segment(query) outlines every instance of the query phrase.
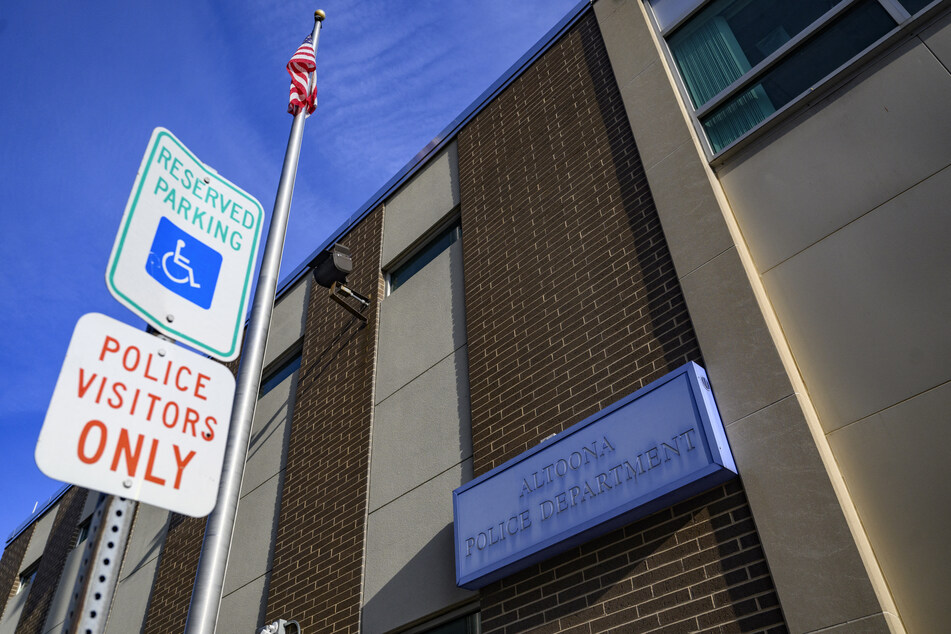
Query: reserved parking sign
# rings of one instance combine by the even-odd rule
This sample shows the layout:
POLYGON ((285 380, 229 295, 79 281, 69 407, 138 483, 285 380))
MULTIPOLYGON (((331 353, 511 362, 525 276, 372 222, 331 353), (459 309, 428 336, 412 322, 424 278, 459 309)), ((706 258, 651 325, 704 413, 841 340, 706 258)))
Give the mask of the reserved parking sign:
POLYGON ((253 270, 262 231, 264 212, 258 201, 202 163, 166 129, 155 128, 134 184, 106 271, 106 286, 117 300, 164 334, 224 361, 232 360, 239 355, 244 320, 250 296, 253 270))

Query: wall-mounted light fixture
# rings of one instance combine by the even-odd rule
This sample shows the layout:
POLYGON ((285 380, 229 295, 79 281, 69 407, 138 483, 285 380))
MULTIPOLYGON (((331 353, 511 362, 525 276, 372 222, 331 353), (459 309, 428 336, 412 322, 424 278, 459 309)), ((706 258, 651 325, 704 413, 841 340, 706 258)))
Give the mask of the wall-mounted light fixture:
POLYGON ((339 244, 334 244, 328 249, 319 254, 312 264, 312 270, 315 281, 319 285, 330 289, 330 295, 332 299, 365 324, 369 321, 363 313, 368 307, 370 302, 369 298, 355 291, 347 285, 347 276, 352 270, 352 258, 349 248, 339 244), (350 304, 350 300, 355 300, 360 307, 356 308, 350 304))

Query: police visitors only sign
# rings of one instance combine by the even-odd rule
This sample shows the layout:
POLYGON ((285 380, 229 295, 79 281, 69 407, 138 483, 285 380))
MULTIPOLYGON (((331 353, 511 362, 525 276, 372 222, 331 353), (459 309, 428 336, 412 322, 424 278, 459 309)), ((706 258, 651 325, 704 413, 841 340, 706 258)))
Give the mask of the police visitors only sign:
POLYGON ((222 360, 232 360, 239 355, 243 323, 250 295, 253 269, 262 232, 264 212, 258 201, 206 166, 165 128, 155 128, 132 190, 106 271, 106 285, 117 300, 166 335, 222 360))
POLYGON ((206 516, 215 506, 236 382, 226 366, 101 314, 92 313, 83 316, 76 325, 36 447, 35 460, 40 469, 46 476, 88 488, 133 499, 195 517, 206 516))

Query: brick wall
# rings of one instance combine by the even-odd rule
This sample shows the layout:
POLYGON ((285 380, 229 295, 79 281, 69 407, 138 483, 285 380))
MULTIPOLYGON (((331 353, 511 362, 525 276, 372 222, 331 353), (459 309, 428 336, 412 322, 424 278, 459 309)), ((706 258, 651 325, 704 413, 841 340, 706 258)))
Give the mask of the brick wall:
POLYGON ((19 582, 19 573, 25 565, 23 559, 36 525, 34 522, 11 542, 7 544, 0 559, 0 596, 4 596, 3 603, 0 607, 0 620, 3 617, 10 597, 14 596, 18 588, 19 582))
POLYGON ((372 304, 366 311, 370 323, 364 327, 328 297, 326 289, 314 286, 308 309, 296 399, 268 597, 267 620, 290 617, 300 622, 304 632, 358 632, 367 495, 373 371, 376 357, 376 334, 381 283, 380 268, 383 211, 381 207, 362 220, 342 241, 353 253, 354 272, 348 278, 353 289, 371 296, 372 304))
MULTIPOLYGON (((594 15, 590 12, 464 128, 459 137, 459 166, 475 474, 479 475, 689 361, 703 362, 594 15)), ((674 630, 741 631, 785 627, 740 482, 735 481, 485 588, 481 596, 485 632, 570 632, 674 630)))
POLYGON ((67 556, 74 546, 78 533, 78 526, 88 491, 79 487, 71 487, 60 499, 57 504, 55 518, 40 563, 36 576, 30 587, 28 596, 20 619, 15 631, 18 634, 42 633, 44 624, 63 572, 67 556))
POLYGON ((207 518, 193 518, 178 514, 172 514, 161 552, 158 569, 153 587, 144 630, 145 634, 170 634, 182 632, 185 626, 207 518))

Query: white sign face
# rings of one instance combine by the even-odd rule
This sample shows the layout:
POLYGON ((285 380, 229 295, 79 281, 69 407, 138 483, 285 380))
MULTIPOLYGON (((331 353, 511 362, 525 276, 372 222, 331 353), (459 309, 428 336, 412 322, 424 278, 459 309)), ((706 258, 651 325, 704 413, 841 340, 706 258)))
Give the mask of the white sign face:
POLYGON ((264 212, 258 201, 204 165, 166 129, 155 128, 135 181, 106 270, 106 286, 117 300, 166 335, 222 360, 232 360, 239 355, 243 322, 250 296, 253 270, 262 231, 264 212))
POLYGON ((215 507, 236 382, 226 366, 101 314, 93 313, 82 316, 76 325, 36 447, 35 460, 41 471, 51 478, 143 502, 195 517, 205 516, 215 507))

